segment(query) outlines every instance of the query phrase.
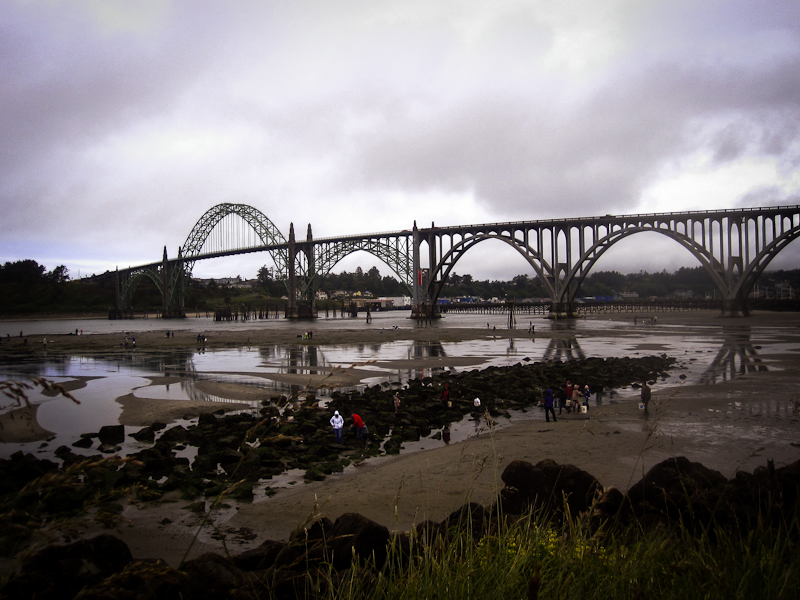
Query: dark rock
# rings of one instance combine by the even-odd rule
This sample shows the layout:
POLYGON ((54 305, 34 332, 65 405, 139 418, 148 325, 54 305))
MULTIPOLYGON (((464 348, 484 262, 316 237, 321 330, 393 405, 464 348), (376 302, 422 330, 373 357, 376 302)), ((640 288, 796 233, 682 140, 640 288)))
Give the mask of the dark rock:
POLYGON ((624 503, 625 497, 623 493, 615 488, 611 487, 604 490, 602 494, 594 504, 591 516, 590 525, 594 531, 606 526, 611 522, 612 526, 618 524, 625 524, 622 518, 620 511, 624 503))
POLYGON ((682 522, 687 525, 709 523, 719 503, 728 480, 718 472, 707 468, 700 463, 692 462, 684 457, 674 457, 661 462, 651 468, 645 475, 643 479, 629 489, 626 499, 627 508, 634 517, 641 520, 646 517, 647 522, 669 524, 682 522))
POLYGON ((214 415, 210 413, 201 413, 198 418, 198 426, 201 427, 205 425, 216 426, 219 419, 214 415))
POLYGON ((101 535, 91 539, 79 541, 71 544, 49 546, 22 561, 19 574, 12 578, 3 589, 3 596, 7 598, 36 598, 41 600, 71 598, 83 588, 92 586, 121 570, 133 560, 128 546, 116 537, 109 535, 101 535))
POLYGON ((248 573, 237 568, 231 560, 215 553, 206 553, 197 558, 183 564, 182 569, 187 575, 186 580, 182 588, 182 599, 187 600, 214 598, 234 598, 238 599, 259 598, 258 591, 264 591, 264 584, 248 573))
POLYGON ((446 520, 440 525, 445 532, 452 529, 458 529, 471 532, 476 537, 482 536, 489 521, 491 513, 486 510, 482 505, 473 502, 464 505, 459 509, 450 514, 446 520))
POLYGON ((234 565, 238 568, 247 571, 253 571, 266 569, 272 567, 278 567, 290 565, 303 555, 297 548, 286 543, 277 541, 267 540, 258 547, 243 553, 233 558, 234 565))
POLYGON ((121 573, 117 573, 94 587, 82 590, 79 595, 82 600, 137 599, 178 600, 183 597, 182 589, 186 581, 186 575, 160 560, 154 561, 144 560, 130 563, 121 573))
POLYGON ((132 474, 130 476, 139 475, 150 476, 156 479, 169 475, 176 464, 179 464, 173 452, 168 443, 158 441, 152 448, 146 448, 130 456, 141 464, 137 465, 129 463, 125 466, 125 470, 132 474))
POLYGON ((178 425, 166 430, 160 437, 158 441, 173 442, 183 442, 188 441, 189 435, 186 429, 182 425, 178 425))
POLYGON ((4 494, 18 491, 26 484, 46 474, 58 471, 58 465, 46 459, 38 459, 31 453, 24 454, 20 450, 11 455, 10 460, 0 460, 0 492, 4 494))
POLYGON ((739 471, 727 484, 721 494, 715 517, 718 522, 725 524, 737 524, 747 529, 756 524, 761 514, 766 514, 772 506, 774 494, 770 487, 766 471, 761 476, 739 471))
POLYGON ((572 465, 560 465, 548 459, 534 465, 521 461, 514 461, 508 465, 501 476, 506 486, 501 492, 500 500, 503 512, 507 514, 521 514, 529 510, 542 511, 547 515, 556 515, 563 512, 565 499, 570 515, 577 517, 580 513, 588 511, 596 495, 602 488, 598 481, 590 474, 572 465))
POLYGON ((291 541, 303 544, 309 541, 322 540, 328 538, 333 524, 329 518, 322 517, 309 525, 302 528, 298 528, 291 537, 291 541))
POLYGON ((429 520, 425 520, 417 525, 415 529, 415 535, 418 541, 423 545, 428 545, 434 542, 435 538, 446 535, 447 531, 446 526, 446 521, 439 523, 429 520))
POLYGON ((775 475, 774 479, 779 493, 779 503, 784 515, 790 516, 797 513, 800 508, 800 460, 775 470, 775 475))
POLYGON ((124 427, 123 425, 110 425, 101 427, 97 435, 97 436, 102 444, 113 445, 118 445, 123 443, 125 438, 124 427))
POLYGON ((143 442, 153 442, 155 438, 155 431, 152 425, 148 427, 145 427, 136 432, 129 434, 131 438, 132 437, 138 441, 143 442))
POLYGON ((357 513, 347 513, 342 515, 336 520, 331 528, 327 541, 328 558, 335 569, 342 570, 350 568, 354 554, 364 563, 373 565, 378 569, 382 567, 386 559, 390 535, 387 528, 357 513))

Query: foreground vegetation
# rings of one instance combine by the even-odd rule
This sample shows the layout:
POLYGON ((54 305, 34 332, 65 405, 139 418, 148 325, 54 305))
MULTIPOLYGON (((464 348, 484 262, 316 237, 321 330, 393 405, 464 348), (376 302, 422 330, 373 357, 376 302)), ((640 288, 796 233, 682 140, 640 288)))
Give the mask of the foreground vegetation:
POLYGON ((535 517, 525 517, 476 538, 467 530, 457 530, 450 539, 439 538, 432 544, 413 543, 416 556, 409 561, 399 547, 393 547, 387 567, 377 572, 357 566, 341 575, 328 569, 317 581, 309 580, 307 589, 323 598, 372 599, 486 598, 597 599, 643 598, 714 599, 797 598, 800 587, 800 556, 797 552, 798 519, 776 530, 762 524, 744 534, 712 526, 707 530, 692 534, 685 528, 642 533, 635 525, 612 536, 594 532, 585 521, 557 526, 535 517))
MULTIPOLYGON (((95 574, 92 584, 66 582, 54 574, 63 559, 48 548, 36 554, 30 549, 17 555, 13 567, 0 577, 0 596, 20 598, 182 598, 227 597, 245 598, 420 599, 508 598, 513 599, 637 599, 641 598, 710 599, 798 598, 800 588, 799 517, 777 521, 768 514, 760 515, 752 527, 723 527, 711 521, 699 528, 680 523, 674 527, 643 528, 639 522, 621 528, 611 520, 598 524, 591 511, 558 519, 539 513, 507 518, 497 509, 488 522, 477 523, 467 518, 451 524, 443 535, 428 535, 424 527, 390 539, 384 558, 365 557, 354 547, 345 565, 336 565, 336 556, 314 553, 315 541, 308 536, 315 523, 301 524, 298 535, 278 553, 272 566, 247 572, 247 579, 234 567, 239 557, 200 557, 175 570, 163 563, 125 559, 116 573, 95 574), (42 582, 50 575, 55 594, 42 593, 42 582), (299 562, 303 572, 293 574, 299 562)), ((75 491, 74 477, 100 472, 98 463, 87 463, 62 477, 34 481, 19 493, 33 506, 58 493, 75 491)), ((131 492, 104 487, 102 494, 87 495, 84 510, 90 510, 111 529, 121 505, 110 501, 131 492)), ((37 527, 34 513, 21 525, 18 502, 5 499, 0 507, 0 519, 4 526, 37 527)), ((71 518, 66 513, 47 525, 47 535, 53 537, 58 527, 69 540, 71 518)), ((111 563, 115 557, 108 555, 103 559, 111 563)))

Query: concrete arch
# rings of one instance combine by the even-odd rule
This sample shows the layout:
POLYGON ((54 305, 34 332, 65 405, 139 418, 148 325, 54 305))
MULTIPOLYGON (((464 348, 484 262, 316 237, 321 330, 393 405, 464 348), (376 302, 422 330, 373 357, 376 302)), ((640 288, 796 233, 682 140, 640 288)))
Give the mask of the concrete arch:
POLYGON ((769 244, 765 246, 755 259, 745 267, 737 284, 736 292, 749 291, 769 264, 783 249, 800 236, 800 227, 796 227, 779 236, 769 244))
POLYGON ((122 301, 123 307, 128 308, 132 307, 132 298, 139 284, 142 279, 149 279, 154 283, 161 294, 163 295, 163 290, 162 279, 157 271, 150 269, 145 269, 138 271, 132 272, 123 286, 123 297, 122 301))
POLYGON ((565 296, 570 286, 562 290, 562 296, 556 300, 560 302, 572 302, 581 285, 595 264, 603 254, 617 243, 624 239, 639 233, 658 233, 676 241, 680 245, 690 252, 710 274, 715 284, 724 297, 728 293, 725 281, 720 275, 720 265, 712 255, 693 240, 684 235, 668 229, 649 227, 630 227, 625 229, 616 230, 611 234, 598 240, 588 251, 583 254, 572 268, 568 276, 570 282, 575 284, 572 288, 572 297, 565 296))
POLYGON ((638 233, 647 232, 659 233, 675 241, 692 254, 709 274, 724 301, 723 311, 727 314, 747 313, 745 300, 750 290, 766 267, 787 245, 800 236, 800 223, 794 224, 791 218, 782 218, 779 225, 766 219, 716 220, 705 222, 654 220, 614 227, 610 222, 592 230, 581 230, 582 235, 590 231, 597 234, 599 229, 605 229, 605 234, 597 237, 570 268, 568 282, 553 299, 562 306, 569 306, 574 300, 578 290, 597 260, 610 248, 621 240, 638 233), (772 240, 767 242, 768 233, 772 233, 772 240), (755 254, 750 260, 749 253, 752 249, 755 254))
POLYGON ((553 267, 541 258, 540 253, 522 240, 518 240, 513 234, 507 235, 498 234, 494 232, 486 233, 482 232, 468 237, 462 237, 461 241, 452 245, 446 254, 444 254, 431 278, 428 288, 428 293, 431 300, 431 304, 435 305, 439 298, 443 284, 458 262, 471 248, 480 243, 489 240, 495 240, 502 241, 518 251, 539 277, 552 298, 556 295, 552 279, 553 267))

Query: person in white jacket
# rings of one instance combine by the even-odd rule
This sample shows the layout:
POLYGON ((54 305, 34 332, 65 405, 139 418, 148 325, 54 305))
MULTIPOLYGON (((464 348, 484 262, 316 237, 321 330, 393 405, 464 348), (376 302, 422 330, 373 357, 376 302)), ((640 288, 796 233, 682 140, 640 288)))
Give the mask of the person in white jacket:
POLYGON ((341 445, 343 443, 342 438, 342 433, 344 422, 344 420, 338 411, 335 411, 333 417, 329 420, 334 430, 335 437, 337 443, 341 445))

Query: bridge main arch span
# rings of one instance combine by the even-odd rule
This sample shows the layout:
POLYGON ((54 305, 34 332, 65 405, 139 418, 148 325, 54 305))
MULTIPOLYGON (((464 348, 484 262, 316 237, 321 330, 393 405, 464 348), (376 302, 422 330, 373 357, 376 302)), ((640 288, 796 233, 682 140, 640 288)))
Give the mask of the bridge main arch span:
POLYGON ((265 250, 271 254, 280 279, 287 279, 288 261, 286 239, 268 217, 256 208, 243 204, 222 203, 214 206, 200 217, 179 249, 177 259, 168 260, 166 246, 162 261, 124 270, 118 283, 117 312, 131 307, 133 294, 141 278, 149 278, 156 284, 162 296, 162 314, 169 317, 185 317, 184 294, 186 282, 190 277, 196 261, 202 259, 265 250), (229 217, 239 217, 235 221, 229 217))

